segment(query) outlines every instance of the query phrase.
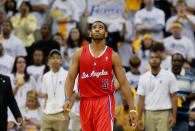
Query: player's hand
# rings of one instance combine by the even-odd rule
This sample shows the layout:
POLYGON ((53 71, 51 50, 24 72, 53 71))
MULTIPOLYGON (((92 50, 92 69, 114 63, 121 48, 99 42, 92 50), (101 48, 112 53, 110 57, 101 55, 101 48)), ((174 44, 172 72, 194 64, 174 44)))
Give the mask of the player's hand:
POLYGON ((68 112, 72 111, 71 110, 71 101, 67 100, 64 104, 63 108, 65 113, 68 112))
POLYGON ((132 123, 131 125, 134 130, 137 126, 137 119, 136 112, 130 112, 129 111, 130 119, 132 123))
POLYGON ((175 126, 176 122, 176 118, 172 116, 171 117, 169 121, 169 128, 173 128, 175 126))
POLYGON ((143 120, 138 120, 138 124, 137 122, 138 126, 138 129, 139 131, 143 131, 144 129, 144 125, 142 121, 143 120))

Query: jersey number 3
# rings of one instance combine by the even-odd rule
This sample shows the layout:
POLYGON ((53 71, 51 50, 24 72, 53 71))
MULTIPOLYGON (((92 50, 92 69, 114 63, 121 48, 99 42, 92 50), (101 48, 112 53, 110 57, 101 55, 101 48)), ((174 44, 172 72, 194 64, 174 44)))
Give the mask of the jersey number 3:
POLYGON ((101 87, 104 89, 107 89, 108 87, 108 79, 102 79, 102 81, 104 84, 105 85, 101 87))

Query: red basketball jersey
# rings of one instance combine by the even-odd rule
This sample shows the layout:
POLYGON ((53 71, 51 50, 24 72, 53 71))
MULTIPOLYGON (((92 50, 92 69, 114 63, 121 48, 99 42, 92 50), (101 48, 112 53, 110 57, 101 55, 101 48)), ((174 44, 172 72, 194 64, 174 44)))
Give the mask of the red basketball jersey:
POLYGON ((112 48, 106 46, 106 47, 103 53, 96 58, 93 55, 90 48, 90 45, 87 45, 83 47, 82 53, 80 59, 80 64, 79 83, 79 88, 78 88, 80 96, 83 97, 90 97, 101 96, 111 94, 115 91, 113 80, 112 65, 112 48))

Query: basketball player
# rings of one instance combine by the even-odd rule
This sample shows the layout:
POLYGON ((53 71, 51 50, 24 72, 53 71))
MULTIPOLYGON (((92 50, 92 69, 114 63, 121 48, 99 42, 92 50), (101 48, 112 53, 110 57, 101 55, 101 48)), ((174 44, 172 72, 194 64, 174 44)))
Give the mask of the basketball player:
POLYGON ((72 64, 69 71, 66 81, 65 88, 65 93, 66 97, 64 107, 64 111, 70 111, 71 105, 71 97, 73 93, 73 89, 76 77, 79 73, 79 95, 81 96, 80 107, 80 119, 81 123, 82 131, 111 131, 113 127, 113 123, 115 111, 115 103, 113 94, 115 91, 113 80, 113 70, 116 77, 119 82, 121 89, 126 100, 129 106, 130 119, 132 123, 132 127, 135 128, 137 124, 137 120, 132 97, 130 85, 129 85, 122 67, 121 61, 119 55, 115 52, 111 48, 106 46, 105 39, 108 35, 106 26, 102 21, 97 21, 92 24, 90 35, 92 39, 92 43, 83 47, 78 49, 74 54, 72 64))

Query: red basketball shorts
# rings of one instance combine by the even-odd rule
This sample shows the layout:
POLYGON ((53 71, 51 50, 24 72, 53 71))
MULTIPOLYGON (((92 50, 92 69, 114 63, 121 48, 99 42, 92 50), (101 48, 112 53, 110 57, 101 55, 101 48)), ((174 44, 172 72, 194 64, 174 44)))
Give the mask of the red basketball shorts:
POLYGON ((80 119, 81 123, 82 131, 111 131, 113 130, 113 126, 115 110, 115 103, 114 96, 112 95, 106 95, 104 96, 88 98, 81 98, 80 105, 80 119))

